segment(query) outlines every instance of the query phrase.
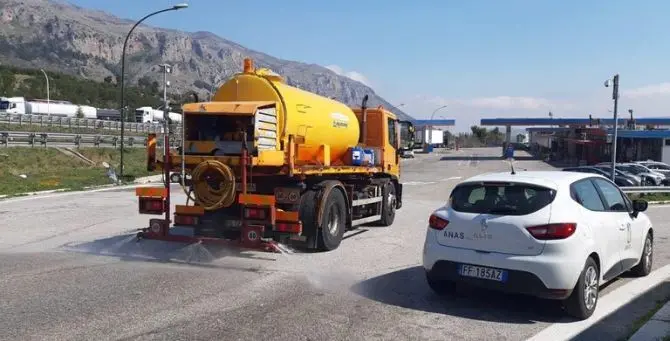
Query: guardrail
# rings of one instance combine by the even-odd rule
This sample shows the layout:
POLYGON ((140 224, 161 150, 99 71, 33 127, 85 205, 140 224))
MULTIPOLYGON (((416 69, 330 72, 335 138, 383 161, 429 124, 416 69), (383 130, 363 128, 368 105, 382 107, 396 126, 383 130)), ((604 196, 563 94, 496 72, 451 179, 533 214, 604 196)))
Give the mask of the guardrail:
POLYGON ((625 193, 670 193, 670 187, 662 186, 631 186, 629 187, 620 187, 621 190, 625 193))
MULTIPOLYGON (((114 149, 120 147, 120 136, 113 135, 79 134, 47 133, 21 132, 0 132, 0 147, 7 147, 11 145, 23 145, 48 147, 49 145, 54 146, 62 146, 73 145, 77 147, 84 145, 92 145, 96 147, 107 146, 111 145, 114 149)), ((147 137, 131 136, 124 136, 124 146, 129 147, 142 147, 147 145, 147 137)), ((181 142, 180 135, 174 135, 170 136, 170 147, 181 147, 181 142)), ((163 138, 158 138, 157 143, 160 148, 163 144, 163 138)))
MULTIPOLYGON (((82 118, 74 118, 57 116, 37 115, 0 113, 0 124, 13 124, 21 126, 25 125, 47 127, 52 127, 74 129, 90 129, 117 130, 121 130, 121 121, 116 121, 82 118)), ((145 133, 160 133, 163 131, 162 124, 158 123, 147 123, 125 122, 124 127, 124 131, 128 132, 145 133)), ((176 129, 179 125, 175 125, 171 129, 176 129)))

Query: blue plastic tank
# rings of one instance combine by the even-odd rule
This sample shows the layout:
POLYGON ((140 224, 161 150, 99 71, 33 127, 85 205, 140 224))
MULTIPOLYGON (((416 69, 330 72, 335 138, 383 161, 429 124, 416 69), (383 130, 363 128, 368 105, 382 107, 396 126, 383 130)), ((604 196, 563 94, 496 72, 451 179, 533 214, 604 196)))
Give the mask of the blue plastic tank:
POLYGON ((358 146, 354 146, 356 147, 351 147, 351 161, 352 165, 356 166, 360 166, 363 162, 363 152, 364 152, 363 148, 362 148, 358 146))
POLYGON ((364 149, 363 152, 363 160, 365 164, 375 165, 375 155, 374 150, 370 149, 364 149))

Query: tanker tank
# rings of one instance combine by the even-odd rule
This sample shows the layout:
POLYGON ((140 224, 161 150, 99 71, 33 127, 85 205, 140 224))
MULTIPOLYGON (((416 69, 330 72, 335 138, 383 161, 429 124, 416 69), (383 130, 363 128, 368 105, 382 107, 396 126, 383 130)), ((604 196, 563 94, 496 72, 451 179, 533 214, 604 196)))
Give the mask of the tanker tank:
MULTIPOLYGON (((358 144, 360 131, 358 119, 352 109, 342 103, 286 84, 280 76, 267 69, 254 70, 249 59, 245 64, 245 71, 231 78, 219 88, 214 96, 213 101, 273 101, 278 103, 277 113, 278 135, 285 145, 289 135, 293 135, 297 137, 304 136, 304 144, 313 146, 330 145, 330 158, 333 162, 337 160, 342 160, 350 148, 358 144)), ((306 158, 317 158, 318 149, 306 149, 306 158)))

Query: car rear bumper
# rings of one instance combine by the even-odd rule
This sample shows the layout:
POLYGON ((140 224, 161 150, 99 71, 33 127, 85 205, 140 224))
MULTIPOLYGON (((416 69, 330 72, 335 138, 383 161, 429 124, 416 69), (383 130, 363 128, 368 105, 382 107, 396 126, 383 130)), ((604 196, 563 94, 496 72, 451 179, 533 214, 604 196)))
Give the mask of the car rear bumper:
MULTIPOLYGON (((556 299, 561 300, 566 298, 572 293, 572 289, 551 289, 546 286, 539 277, 529 272, 516 270, 505 269, 508 273, 505 283, 491 280, 466 277, 458 275, 458 267, 459 263, 445 260, 440 260, 435 263, 431 269, 426 271, 428 276, 437 281, 449 281, 462 283, 486 289, 510 293, 516 293, 534 296, 547 299, 556 299)), ((473 266, 479 264, 469 264, 473 266)))
POLYGON ((542 254, 534 256, 512 255, 492 252, 484 253, 469 249, 443 246, 436 242, 433 231, 429 230, 427 235, 423 253, 423 266, 428 276, 434 279, 467 283, 476 286, 500 291, 524 294, 551 299, 564 299, 570 295, 583 268, 585 257, 573 254, 569 256, 556 252, 555 248, 546 247, 542 254), (503 282, 492 280, 461 276, 458 271, 458 264, 462 264, 493 268, 507 271, 507 280, 503 282))

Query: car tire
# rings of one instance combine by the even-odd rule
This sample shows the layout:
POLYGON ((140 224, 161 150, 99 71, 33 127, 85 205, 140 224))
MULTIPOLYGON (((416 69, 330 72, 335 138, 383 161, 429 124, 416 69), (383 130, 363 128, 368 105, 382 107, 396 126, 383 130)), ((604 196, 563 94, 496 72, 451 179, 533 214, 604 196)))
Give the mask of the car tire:
POLYGON ((592 315, 596 308, 599 294, 599 269, 597 264, 593 258, 589 257, 586 262, 571 295, 564 302, 566 312, 570 315, 580 320, 588 319, 592 315))
POLYGON ((426 272, 426 281, 428 285, 433 292, 439 296, 444 296, 450 294, 454 292, 456 288, 456 283, 452 281, 443 280, 439 280, 431 276, 429 272, 426 272))
POLYGON ((636 276, 641 277, 647 276, 651 271, 652 266, 653 262, 653 236, 648 232, 645 241, 644 246, 643 246, 639 263, 631 269, 631 273, 636 276))

